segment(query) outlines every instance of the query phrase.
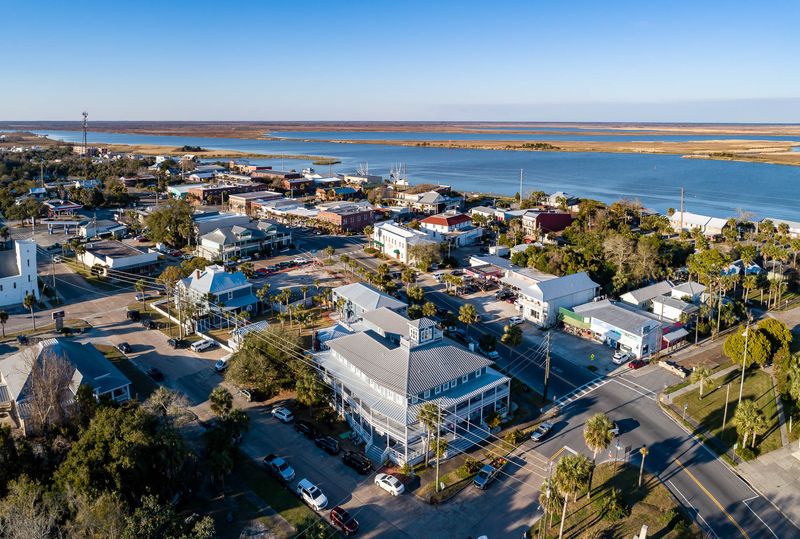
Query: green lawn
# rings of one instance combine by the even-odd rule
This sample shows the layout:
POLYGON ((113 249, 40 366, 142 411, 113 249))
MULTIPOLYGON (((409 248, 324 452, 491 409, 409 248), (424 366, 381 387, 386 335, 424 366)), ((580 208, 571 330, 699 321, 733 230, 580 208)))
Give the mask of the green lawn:
MULTIPOLYGON (((585 495, 579 497, 577 502, 570 501, 567 508, 567 518, 564 525, 564 537, 588 537, 629 538, 639 533, 643 524, 648 525, 648 537, 658 537, 664 539, 692 538, 701 536, 699 528, 682 513, 679 506, 666 489, 655 477, 645 474, 642 487, 638 487, 638 468, 622 466, 615 474, 614 464, 600 464, 594 472, 592 502, 588 501, 585 495), (631 510, 627 517, 614 521, 604 519, 600 503, 603 498, 607 496, 612 487, 621 490, 623 503, 631 510)), ((557 538, 559 534, 560 518, 560 510, 552 520, 553 525, 546 530, 545 538, 557 538)), ((540 525, 549 525, 550 515, 547 515, 547 522, 541 522, 533 528, 535 537, 540 525)))
POLYGON ((158 387, 156 383, 113 346, 103 345, 96 345, 94 346, 125 375, 130 380, 132 397, 142 401, 146 400, 158 387))
POLYGON ((285 487, 250 459, 242 458, 237 463, 233 472, 243 479, 250 489, 254 492, 281 516, 297 529, 304 520, 316 514, 312 511, 285 487))
MULTIPOLYGON (((731 447, 740 438, 733 423, 733 418, 739 394, 740 371, 732 371, 722 379, 718 378, 706 384, 703 400, 699 399, 699 389, 677 396, 673 401, 676 407, 681 410, 688 404, 687 415, 692 417, 722 441, 727 447, 731 447), (725 384, 731 384, 726 425, 724 435, 722 429, 726 391, 725 384)), ((756 450, 760 453, 765 453, 781 447, 781 439, 771 376, 759 369, 751 369, 746 374, 743 395, 743 399, 750 399, 755 401, 762 411, 767 421, 767 429, 756 438, 756 450)))

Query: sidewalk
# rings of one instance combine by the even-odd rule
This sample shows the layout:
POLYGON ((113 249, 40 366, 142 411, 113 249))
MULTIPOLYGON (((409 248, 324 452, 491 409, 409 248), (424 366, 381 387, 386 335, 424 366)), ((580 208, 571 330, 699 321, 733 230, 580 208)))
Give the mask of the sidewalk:
POLYGON ((800 527, 800 449, 797 445, 792 444, 766 454, 752 461, 740 463, 737 467, 738 473, 752 486, 777 507, 796 526, 800 527))

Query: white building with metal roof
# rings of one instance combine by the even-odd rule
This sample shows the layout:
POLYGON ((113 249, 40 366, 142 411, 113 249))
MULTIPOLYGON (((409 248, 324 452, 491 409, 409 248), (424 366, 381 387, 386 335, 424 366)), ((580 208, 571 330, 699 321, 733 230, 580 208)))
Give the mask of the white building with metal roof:
POLYGON ((549 327, 557 323, 560 307, 569 308, 590 301, 596 296, 600 286, 596 283, 584 272, 577 273, 559 277, 530 268, 508 269, 501 280, 504 285, 518 292, 517 307, 520 311, 522 317, 542 327, 549 327))
POLYGON ((405 313, 408 306, 407 304, 366 284, 358 283, 354 283, 337 287, 332 290, 332 300, 337 310, 345 321, 358 321, 366 314, 377 309, 386 308, 399 313, 405 313))
POLYGON ((375 224, 372 237, 372 243, 377 247, 385 254, 397 259, 406 264, 410 263, 412 258, 409 251, 413 245, 430 244, 432 245, 440 243, 431 235, 424 231, 420 231, 405 227, 390 221, 375 224))
POLYGON ((31 294, 38 300, 40 296, 37 274, 37 245, 34 240, 15 240, 13 250, 0 251, 0 307, 22 304, 26 296, 31 294))
POLYGON ((658 348, 658 344, 665 333, 665 329, 673 324, 659 322, 658 318, 651 314, 624 303, 603 300, 579 305, 571 309, 573 317, 564 316, 565 324, 572 323, 573 319, 578 319, 590 329, 592 338, 613 348, 627 352, 637 359, 655 352, 658 348))
POLYGON ((510 379, 493 369, 491 361, 466 349, 444 337, 434 322, 426 318, 411 320, 385 307, 363 315, 359 324, 334 332, 336 337, 325 340, 315 358, 327 382, 335 388, 335 409, 344 416, 355 433, 365 442, 367 455, 376 462, 390 460, 398 464, 419 462, 425 458, 425 429, 417 418, 420 407, 427 402, 433 402, 442 409, 441 433, 449 442, 448 455, 463 451, 490 435, 485 421, 492 414, 506 415, 510 409, 510 379))
POLYGON ((713 236, 720 235, 727 224, 727 220, 725 219, 701 215, 688 212, 683 212, 677 211, 669 218, 672 228, 677 232, 685 231, 690 232, 695 229, 699 229, 704 236, 713 236))

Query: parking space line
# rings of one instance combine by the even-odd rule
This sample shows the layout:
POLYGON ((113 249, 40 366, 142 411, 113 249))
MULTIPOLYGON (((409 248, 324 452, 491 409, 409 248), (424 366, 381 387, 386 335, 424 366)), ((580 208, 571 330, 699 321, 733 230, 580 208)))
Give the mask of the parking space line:
POLYGON ((767 525, 765 521, 753 510, 747 502, 754 499, 759 498, 756 496, 742 501, 745 505, 756 517, 772 534, 775 539, 778 539, 778 537, 769 525, 767 525))

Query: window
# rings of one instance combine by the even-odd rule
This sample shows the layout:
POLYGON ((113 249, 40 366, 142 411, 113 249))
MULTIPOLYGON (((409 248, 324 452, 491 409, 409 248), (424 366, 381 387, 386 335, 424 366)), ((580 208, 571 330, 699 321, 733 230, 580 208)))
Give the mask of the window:
POLYGON ((13 284, 13 288, 16 289, 17 287, 17 285, 15 281, 13 284))
POLYGON ((463 376, 462 377, 462 383, 467 383, 468 379, 469 379, 469 375, 467 374, 463 376))
POLYGON ((28 275, 28 282, 31 282, 31 277, 32 276, 28 275))
POLYGON ((232 300, 233 298, 233 292, 231 291, 232 292, 228 292, 228 300, 232 300))
POLYGON ((440 385, 435 387, 434 394, 438 394, 437 395, 441 393, 441 387, 440 385))
POLYGON ((411 402, 413 404, 417 404, 419 399, 418 400, 418 396, 414 395, 413 397, 412 395, 411 402))
POLYGON ((450 386, 450 384, 449 382, 445 382, 443 386, 443 390, 448 390, 450 386))
POLYGON ((481 376, 482 372, 482 371, 480 368, 479 370, 475 372, 475 377, 477 378, 481 376))
POLYGON ((425 390, 423 396, 424 399, 428 399, 430 396, 430 390, 425 390))

